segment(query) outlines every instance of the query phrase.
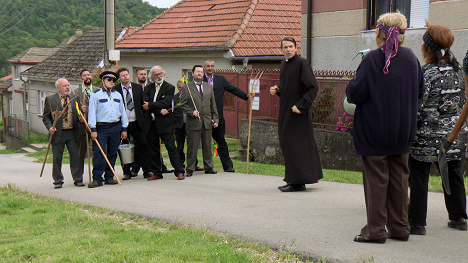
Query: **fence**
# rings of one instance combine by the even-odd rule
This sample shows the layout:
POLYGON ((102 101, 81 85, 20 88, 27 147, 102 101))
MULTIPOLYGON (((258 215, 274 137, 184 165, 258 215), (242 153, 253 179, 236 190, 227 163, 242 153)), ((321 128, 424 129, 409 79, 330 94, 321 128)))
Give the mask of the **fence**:
POLYGON ((5 136, 8 135, 15 137, 19 139, 27 142, 29 139, 29 122, 27 116, 26 116, 22 114, 20 115, 9 115, 8 117, 4 117, 4 128, 5 136))
MULTIPOLYGON (((312 108, 312 112, 316 126, 328 129, 335 129, 339 117, 343 116, 342 100, 345 95, 346 86, 350 79, 354 76, 355 72, 341 71, 313 71, 318 82, 319 92, 312 108)), ((239 72, 232 70, 220 70, 215 73, 223 75, 234 85, 247 92, 251 80, 262 75, 259 81, 259 93, 255 94, 260 98, 259 105, 259 109, 252 112, 252 119, 262 119, 277 122, 279 110, 279 97, 270 95, 269 88, 275 85, 279 85, 279 80, 280 74, 279 70, 267 69, 250 69, 243 72, 239 72)), ((224 101, 224 115, 226 123, 226 134, 233 135, 239 138, 240 124, 241 120, 248 118, 249 105, 248 102, 240 99, 228 92, 225 92, 224 101)))

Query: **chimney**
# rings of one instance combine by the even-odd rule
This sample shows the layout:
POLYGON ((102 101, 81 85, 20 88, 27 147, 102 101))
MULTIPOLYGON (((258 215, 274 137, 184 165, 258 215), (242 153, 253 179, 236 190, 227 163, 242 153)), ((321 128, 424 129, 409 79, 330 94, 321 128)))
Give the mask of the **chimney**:
POLYGON ((79 37, 80 36, 82 35, 82 29, 81 31, 80 26, 77 26, 76 30, 75 31, 75 36, 79 37))

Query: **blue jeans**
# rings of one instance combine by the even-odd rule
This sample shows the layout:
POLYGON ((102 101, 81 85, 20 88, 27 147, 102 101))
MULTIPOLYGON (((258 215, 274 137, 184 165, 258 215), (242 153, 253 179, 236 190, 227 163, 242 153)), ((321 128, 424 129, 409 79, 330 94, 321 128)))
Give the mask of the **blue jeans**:
MULTIPOLYGON (((105 151, 107 145, 107 157, 113 168, 114 169, 117 156, 117 152, 120 142, 122 127, 121 125, 109 126, 101 125, 97 125, 96 127, 98 135, 97 140, 104 151, 105 151)), ((114 178, 114 175, 97 144, 95 144, 94 147, 93 170, 93 181, 101 182, 111 180, 114 178), (104 172, 104 181, 102 175, 104 172)))

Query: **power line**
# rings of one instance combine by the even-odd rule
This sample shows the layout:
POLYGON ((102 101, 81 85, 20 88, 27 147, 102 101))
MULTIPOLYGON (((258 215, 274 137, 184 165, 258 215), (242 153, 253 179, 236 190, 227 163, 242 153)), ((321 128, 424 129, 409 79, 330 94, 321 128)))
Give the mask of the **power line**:
MULTIPOLYGON (((11 9, 7 11, 2 17, 1 19, 0 17, 0 21, 3 20, 4 17, 9 14, 11 10, 16 6, 14 5, 10 8, 11 9)), ((7 6, 12 0, 10 0, 10 2, 5 5, 1 12, 0 13, 4 10, 3 9, 5 9, 7 6)))
POLYGON ((45 0, 42 0, 33 8, 22 18, 14 25, 2 33, 0 33, 0 36, 4 35, 6 33, 12 29, 18 24, 32 13, 32 11, 33 11, 45 0))

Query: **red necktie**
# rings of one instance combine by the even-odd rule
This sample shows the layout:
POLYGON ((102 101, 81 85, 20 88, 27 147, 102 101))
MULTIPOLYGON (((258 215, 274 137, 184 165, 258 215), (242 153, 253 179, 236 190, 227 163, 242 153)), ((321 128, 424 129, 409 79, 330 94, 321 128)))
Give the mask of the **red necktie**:
POLYGON ((62 107, 66 110, 65 111, 63 115, 63 122, 66 123, 68 122, 68 96, 64 96, 66 97, 63 97, 63 103, 62 107))
POLYGON ((202 84, 200 84, 199 87, 199 89, 201 97, 203 97, 202 84))

